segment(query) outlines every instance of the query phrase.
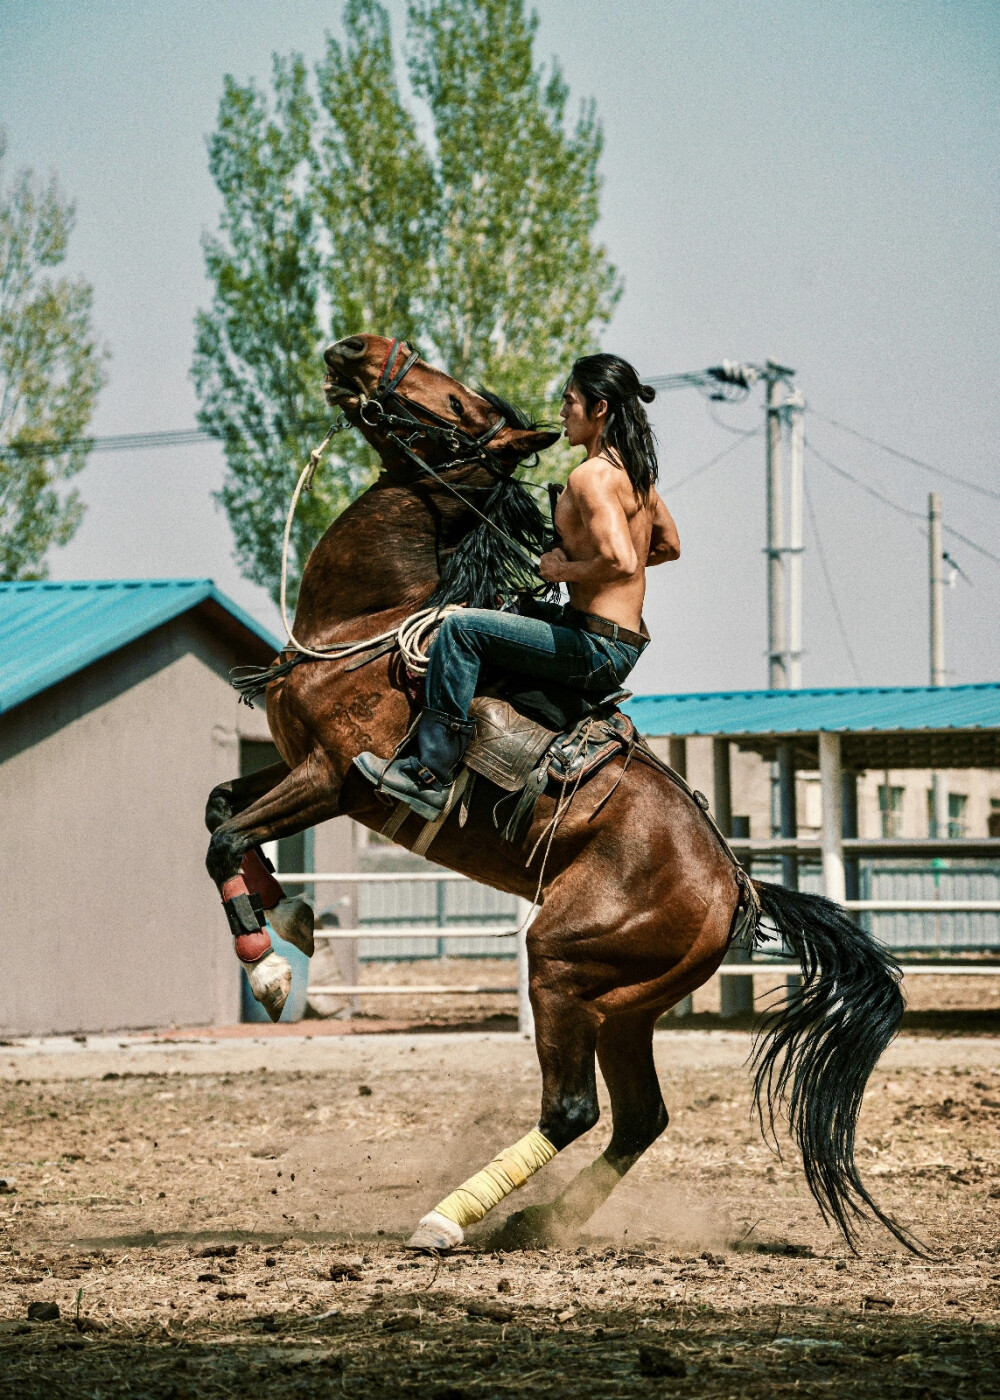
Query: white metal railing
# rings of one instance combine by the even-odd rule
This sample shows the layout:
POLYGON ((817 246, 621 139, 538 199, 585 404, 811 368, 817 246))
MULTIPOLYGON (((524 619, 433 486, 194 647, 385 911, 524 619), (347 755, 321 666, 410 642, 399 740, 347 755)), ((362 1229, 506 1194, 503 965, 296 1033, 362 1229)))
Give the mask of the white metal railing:
MULTIPOLYGON (((524 930, 517 939, 517 983, 501 987, 426 984, 389 986, 356 982, 309 986, 310 994, 357 998, 361 996, 413 996, 504 995, 517 994, 519 1032, 533 1036, 533 1021, 528 994, 527 957, 524 930)), ((315 929, 315 938, 356 944, 361 940, 451 938, 479 939, 486 943, 518 933, 530 908, 528 901, 518 898, 519 924, 427 924, 401 925, 367 924, 353 928, 315 929)), ((1000 855, 1000 841, 906 841, 890 838, 879 840, 844 839, 844 852, 852 856, 900 855, 1000 855)), ((469 877, 455 871, 418 871, 276 872, 281 883, 292 885, 468 882, 469 877)), ((851 912, 1000 912, 1000 900, 850 900, 843 905, 851 912)), ((771 840, 735 840, 731 843, 737 855, 821 854, 820 839, 798 838, 771 840)), ((931 960, 899 962, 904 975, 1000 975, 1000 962, 937 962, 931 960)), ((788 960, 756 958, 753 962, 723 964, 714 975, 751 977, 800 973, 799 965, 788 960)))
MULTIPOLYGON (((405 925, 365 924, 354 928, 316 929, 314 935, 317 940, 357 943, 362 939, 419 940, 449 938, 477 939, 487 942, 517 934, 517 982, 503 987, 433 984, 396 986, 355 983, 309 985, 309 994, 356 998, 362 996, 399 996, 518 995, 518 1033, 533 1037, 534 1027, 528 991, 527 956, 524 929, 531 907, 526 899, 518 898, 518 923, 441 924, 433 923, 405 925)), ((472 882, 460 872, 440 871, 276 872, 281 884, 360 884, 472 882)))

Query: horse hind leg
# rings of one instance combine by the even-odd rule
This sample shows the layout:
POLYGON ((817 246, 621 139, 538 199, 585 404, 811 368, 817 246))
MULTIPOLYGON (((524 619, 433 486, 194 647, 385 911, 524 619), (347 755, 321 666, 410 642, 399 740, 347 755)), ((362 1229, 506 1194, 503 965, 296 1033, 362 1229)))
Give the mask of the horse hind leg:
MULTIPOLYGON (((243 872, 248 854, 253 854, 264 842, 295 834, 336 814, 340 787, 322 758, 312 756, 253 799, 263 784, 242 786, 244 780, 222 786, 232 793, 213 793, 205 819, 211 826, 217 816, 205 865, 219 889, 235 941, 235 951, 246 972, 252 992, 275 1022, 280 1016, 291 987, 291 966, 274 951, 267 928, 269 918, 284 902, 283 892, 259 856, 248 864, 249 881, 243 872), (227 800, 235 805, 250 796, 249 804, 224 818, 220 809, 227 800), (275 895, 279 896, 265 918, 265 899, 275 895)), ((312 910, 306 905, 310 938, 312 910)), ((291 918, 304 918, 299 910, 291 918)))
MULTIPOLYGON (((240 872, 249 895, 259 896, 271 930, 309 957, 314 954, 314 910, 302 896, 287 896, 275 875, 273 867, 261 848, 257 846, 246 852, 242 859, 240 872)), ((283 761, 244 777, 221 784, 212 791, 207 802, 205 820, 209 831, 214 832, 225 821, 242 812, 288 777, 291 770, 283 761)))

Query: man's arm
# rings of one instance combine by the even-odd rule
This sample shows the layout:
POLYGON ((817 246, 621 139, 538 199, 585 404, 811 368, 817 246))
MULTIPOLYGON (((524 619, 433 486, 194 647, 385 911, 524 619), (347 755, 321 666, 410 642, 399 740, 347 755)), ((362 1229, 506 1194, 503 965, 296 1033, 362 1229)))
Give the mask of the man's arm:
POLYGON ((561 549, 555 549, 542 556, 540 563, 541 577, 548 582, 585 583, 610 583, 633 577, 639 564, 629 531, 627 518, 619 500, 616 488, 615 467, 585 464, 573 473, 568 486, 594 553, 592 557, 584 560, 569 560, 561 549))
POLYGON ((650 494, 650 508, 652 515, 652 528, 650 540, 649 554, 646 563, 647 567, 652 567, 665 562, 676 560, 680 555, 680 542, 676 525, 669 511, 654 489, 650 494))

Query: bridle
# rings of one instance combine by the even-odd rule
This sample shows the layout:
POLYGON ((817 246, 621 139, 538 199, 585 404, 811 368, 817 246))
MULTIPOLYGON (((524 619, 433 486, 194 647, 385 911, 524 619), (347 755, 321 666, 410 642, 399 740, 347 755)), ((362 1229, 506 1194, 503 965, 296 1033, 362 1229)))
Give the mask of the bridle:
MULTIPOLYGON (((454 486, 438 474, 459 466, 483 465, 498 479, 510 477, 488 446, 506 424, 503 416, 477 437, 397 392, 400 383, 419 358, 419 354, 399 338, 393 338, 373 394, 360 393, 358 415, 364 424, 387 437, 413 465, 458 499, 508 545, 531 572, 537 574, 538 560, 470 501, 465 493, 491 488, 454 486), (414 450, 413 442, 422 438, 442 443, 460 455, 434 469, 414 450), (400 346, 407 354, 401 369, 393 373, 400 346), (412 405, 431 421, 425 423, 412 412, 412 405)), ((287 615, 287 569, 291 528, 301 491, 310 489, 322 456, 333 437, 351 425, 343 412, 329 429, 323 441, 314 449, 301 473, 291 501, 284 532, 280 590, 280 610, 288 638, 286 650, 294 648, 299 657, 328 660, 379 649, 389 640, 391 646, 399 645, 410 669, 427 668, 423 642, 450 608, 422 609, 397 629, 359 643, 338 644, 322 649, 307 648, 295 639, 287 615)), ((267 669, 270 675, 282 674, 294 661, 267 669)), ((259 678, 252 676, 242 688, 248 695, 259 678)))
POLYGON ((503 415, 480 435, 475 436, 416 401, 405 398, 397 392, 398 387, 419 358, 419 353, 402 340, 395 338, 391 342, 374 393, 369 396, 361 394, 359 416, 365 425, 388 436, 413 464, 433 475, 434 470, 412 450, 412 441, 420 437, 443 443, 451 451, 471 454, 446 463, 441 469, 446 470, 459 465, 482 463, 497 476, 508 475, 494 459, 494 454, 487 450, 489 444, 507 424, 503 415), (400 348, 406 354, 401 368, 393 373, 400 348), (400 429, 409 431, 409 437, 401 437, 400 429), (416 407, 423 417, 419 418, 411 411, 416 407))
MULTIPOLYGON (((488 445, 506 425, 506 418, 502 415, 477 437, 416 401, 405 398, 397 392, 399 385, 420 357, 405 341, 393 337, 373 394, 367 395, 361 390, 358 414, 363 424, 383 435, 423 474, 428 476, 458 499, 510 547, 526 567, 537 573, 537 561, 505 531, 467 499, 467 493, 492 488, 488 487, 455 487, 439 474, 457 467, 479 465, 485 467, 498 480, 510 477, 488 445), (414 450, 414 442, 421 439, 442 443, 458 455, 435 469, 414 450), (400 348, 406 354, 402 367, 393 373, 400 348), (430 422, 416 417, 414 407, 430 422)), ((306 489, 312 484, 310 475, 306 489)))

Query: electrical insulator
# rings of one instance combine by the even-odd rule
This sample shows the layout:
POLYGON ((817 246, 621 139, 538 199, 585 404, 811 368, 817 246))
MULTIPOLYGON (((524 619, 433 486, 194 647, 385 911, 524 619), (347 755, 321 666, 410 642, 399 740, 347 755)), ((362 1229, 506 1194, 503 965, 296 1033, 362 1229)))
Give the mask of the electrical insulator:
POLYGON ((756 381, 759 376, 757 370, 751 366, 735 362, 724 360, 720 366, 712 367, 707 370, 707 374, 720 383, 730 384, 749 389, 756 381))

